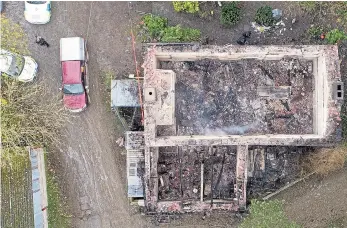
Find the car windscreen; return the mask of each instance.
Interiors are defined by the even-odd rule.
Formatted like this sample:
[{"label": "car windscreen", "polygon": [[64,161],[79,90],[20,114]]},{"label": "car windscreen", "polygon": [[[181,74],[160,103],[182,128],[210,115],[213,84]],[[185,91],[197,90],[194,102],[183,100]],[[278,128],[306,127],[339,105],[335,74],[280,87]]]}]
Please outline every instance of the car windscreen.
[{"label": "car windscreen", "polygon": [[10,58],[12,58],[12,61],[7,73],[11,76],[16,77],[18,77],[21,73],[23,70],[25,62],[25,59],[21,56],[15,55],[11,55]]},{"label": "car windscreen", "polygon": [[44,4],[47,2],[45,1],[27,1],[27,3],[32,4]]},{"label": "car windscreen", "polygon": [[83,94],[84,92],[84,88],[82,84],[67,84],[65,85],[64,85],[63,89],[63,93],[66,94]]}]

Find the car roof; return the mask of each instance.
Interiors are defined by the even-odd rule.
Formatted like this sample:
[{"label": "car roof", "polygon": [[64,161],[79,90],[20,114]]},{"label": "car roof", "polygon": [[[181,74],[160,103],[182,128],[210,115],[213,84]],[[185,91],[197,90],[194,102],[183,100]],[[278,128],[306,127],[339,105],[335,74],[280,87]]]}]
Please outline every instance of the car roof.
[{"label": "car roof", "polygon": [[51,2],[49,1],[25,1],[26,4],[39,5],[45,4],[49,4]]},{"label": "car roof", "polygon": [[80,61],[64,61],[66,62],[62,62],[62,71],[63,77],[62,75],[63,80],[63,84],[78,84],[82,82],[81,79],[81,65]]}]

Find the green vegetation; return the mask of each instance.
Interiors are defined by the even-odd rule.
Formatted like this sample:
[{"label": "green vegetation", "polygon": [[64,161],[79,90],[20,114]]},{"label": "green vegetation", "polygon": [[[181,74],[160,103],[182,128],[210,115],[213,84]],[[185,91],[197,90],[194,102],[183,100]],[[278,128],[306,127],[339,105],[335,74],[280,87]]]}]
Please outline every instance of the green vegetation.
[{"label": "green vegetation", "polygon": [[177,26],[173,26],[166,28],[163,36],[161,40],[163,42],[186,42],[195,41],[199,40],[201,36],[201,32],[199,30],[195,29],[187,28],[183,28],[179,25],[175,25]]},{"label": "green vegetation", "polygon": [[109,70],[106,70],[101,73],[102,80],[103,78],[103,83],[105,90],[105,95],[103,97],[105,100],[107,107],[107,109],[111,110],[110,102],[111,98],[111,82],[114,78],[115,80],[115,75],[113,71]]},{"label": "green vegetation", "polygon": [[[59,142],[60,129],[68,119],[68,116],[64,109],[59,97],[54,95],[49,92],[47,86],[42,83],[22,83],[2,75],[1,88],[1,139],[2,147],[1,157],[2,161],[1,166],[2,200],[1,209],[2,227],[33,227],[33,207],[31,187],[31,171],[29,155],[25,147],[30,146],[44,147],[44,146]],[[27,46],[27,37],[22,28],[3,16],[1,16],[1,40],[2,48],[18,54],[24,55],[29,54]],[[63,205],[56,200],[57,185],[52,181],[52,177],[48,174],[47,180],[48,196],[48,200],[50,209],[50,227],[69,227],[60,216],[64,210]]]},{"label": "green vegetation", "polygon": [[102,72],[102,77],[104,82],[103,84],[105,85],[107,92],[111,92],[111,83],[114,78],[115,80],[115,75],[113,71],[109,70],[105,71]]},{"label": "green vegetation", "polygon": [[199,30],[190,28],[183,28],[179,25],[173,26],[167,26],[167,22],[168,22],[167,18],[151,15],[145,15],[143,18],[143,27],[144,32],[143,33],[144,37],[143,41],[146,42],[150,41],[173,42],[188,42],[197,41],[201,38],[201,33]]},{"label": "green vegetation", "polygon": [[165,28],[167,27],[168,20],[165,17],[157,16],[150,14],[151,15],[146,15],[143,17],[144,27],[145,29],[152,39],[159,40],[163,36]]},{"label": "green vegetation", "polygon": [[345,228],[347,225],[347,217],[337,217],[337,218],[333,216],[327,223],[326,228]]},{"label": "green vegetation", "polygon": [[255,16],[255,21],[259,24],[265,26],[272,26],[274,24],[275,20],[273,17],[272,11],[272,7],[268,6],[263,6],[258,9]]},{"label": "green vegetation", "polygon": [[54,142],[58,142],[60,129],[67,120],[67,115],[58,97],[50,94],[48,92],[45,85],[39,83],[35,84],[24,84],[3,76],[1,94],[2,101],[0,113],[1,115],[1,134],[3,149],[13,151],[11,152],[21,151],[24,146],[43,146]]},{"label": "green vegetation", "polygon": [[347,24],[347,2],[334,2],[335,5],[336,3],[335,10],[335,11],[339,18],[338,17],[338,22],[341,22],[343,24]]},{"label": "green vegetation", "polygon": [[220,20],[222,24],[227,25],[234,25],[240,20],[241,14],[241,9],[236,2],[231,2],[222,5],[222,10]]},{"label": "green vegetation", "polygon": [[3,227],[33,227],[34,225],[33,204],[31,186],[31,166],[28,152],[24,150],[22,153],[9,153],[9,151],[1,151],[1,156],[1,225]]},{"label": "green vegetation", "polygon": [[326,34],[326,36],[325,37],[328,43],[331,44],[335,44],[343,40],[347,40],[347,34],[344,32],[338,29],[334,29],[330,31]]},{"label": "green vegetation", "polygon": [[300,226],[289,220],[286,216],[283,210],[283,202],[276,200],[264,202],[265,201],[251,200],[250,214],[241,224],[240,228],[268,228],[272,227],[291,228],[296,228]]},{"label": "green vegetation", "polygon": [[[14,153],[22,151],[24,146],[43,146],[53,142],[57,142],[60,129],[67,119],[67,116],[59,99],[48,92],[47,87],[41,83],[31,84],[18,82],[3,75],[2,79],[1,98],[1,135],[3,150]],[[27,43],[27,38],[20,26],[1,16],[1,36],[2,48],[20,54],[28,54]]]},{"label": "green vegetation", "polygon": [[315,27],[311,27],[307,32],[309,35],[309,36],[313,38],[320,37],[320,36],[324,31],[324,29],[320,26],[313,26]]},{"label": "green vegetation", "polygon": [[46,172],[48,204],[48,227],[53,228],[66,228],[71,227],[70,223],[70,219],[71,215],[69,215],[66,211],[67,206],[65,201],[63,199],[56,178],[55,174],[52,169],[50,169],[46,158]]},{"label": "green vegetation", "polygon": [[308,156],[307,157],[304,163],[303,162],[304,166],[303,168],[308,172],[314,172],[319,175],[322,176],[326,176],[334,172],[343,168],[347,160],[347,145],[345,141],[343,144],[334,148],[329,148],[319,149],[315,151]]},{"label": "green vegetation", "polygon": [[315,10],[316,8],[317,10],[318,2],[314,1],[302,1],[300,2],[299,3],[301,8],[307,12],[311,12]]},{"label": "green vegetation", "polygon": [[20,25],[13,22],[3,16],[2,15],[0,21],[1,27],[0,25],[1,31],[1,48],[15,53],[22,54],[27,54],[29,53],[27,44],[28,42],[27,36]]},{"label": "green vegetation", "polygon": [[199,2],[197,1],[173,1],[174,10],[177,12],[198,13],[200,9],[199,8]]}]

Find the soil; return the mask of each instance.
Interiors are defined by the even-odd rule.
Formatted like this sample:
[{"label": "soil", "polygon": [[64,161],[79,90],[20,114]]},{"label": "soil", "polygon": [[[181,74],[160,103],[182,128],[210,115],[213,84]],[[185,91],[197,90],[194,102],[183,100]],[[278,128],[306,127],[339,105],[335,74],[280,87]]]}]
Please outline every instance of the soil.
[{"label": "soil", "polygon": [[[200,29],[202,33],[202,37],[208,37],[209,44],[215,44],[219,45],[228,44],[236,44],[236,41],[241,37],[243,32],[252,31],[251,37],[246,44],[255,45],[280,45],[324,43],[317,39],[313,40],[307,35],[307,31],[312,25],[324,27],[339,27],[346,30],[347,22],[345,25],[337,24],[336,19],[336,14],[324,6],[317,10],[313,11],[306,11],[301,8],[298,2],[272,1],[274,2],[250,1],[239,3],[242,9],[241,13],[242,15],[240,20],[236,25],[229,27],[220,24],[219,20],[221,9],[216,2],[205,2],[201,4],[201,12],[207,14],[207,16],[202,16],[197,14],[179,13],[175,12],[171,2],[153,2],[153,14],[167,17],[170,25],[180,24],[184,27],[188,27]],[[254,20],[254,16],[258,8],[265,5],[271,6],[274,9],[281,9],[283,14],[281,19],[285,25],[280,25],[275,29],[261,33],[255,31],[251,24]],[[211,15],[210,11],[213,11],[213,15]],[[296,19],[293,25],[293,19]]]},{"label": "soil", "polygon": [[316,177],[311,178],[292,187],[283,192],[276,197],[277,199],[284,200],[285,204],[285,211],[289,218],[306,227],[312,228],[325,227],[336,227],[340,228],[347,227],[347,166],[342,170],[324,178]]},{"label": "soil", "polygon": [[[174,12],[171,2],[134,2],[130,3],[124,2],[52,2],[52,21],[45,25],[33,25],[25,21],[23,13],[25,2],[4,2],[4,15],[21,24],[28,35],[29,48],[32,56],[39,64],[39,77],[56,95],[61,82],[61,74],[59,58],[59,39],[63,37],[80,36],[88,39],[90,87],[91,104],[85,112],[71,116],[71,120],[64,132],[63,143],[57,149],[51,148],[49,158],[53,163],[59,178],[61,188],[69,205],[73,227],[154,227],[155,218],[141,216],[136,209],[130,207],[126,195],[126,186],[125,157],[121,155],[122,149],[117,146],[116,139],[122,135],[122,130],[110,109],[102,76],[104,71],[113,71],[117,78],[125,77],[130,73],[135,73],[135,68],[132,53],[130,30],[130,19],[137,24],[140,20],[141,12],[149,12],[168,17],[171,25],[179,24],[201,29],[203,36],[208,36],[211,44],[221,44],[234,43],[244,31],[251,30],[250,23],[256,10],[259,6],[267,4],[283,10],[286,32],[282,27],[268,33],[260,34],[253,32],[248,44],[298,44],[310,42],[305,35],[312,22],[311,16],[299,10],[297,3],[281,2],[243,2],[244,7],[242,21],[232,29],[221,26],[218,19],[220,9],[208,1],[206,8],[215,9],[214,17],[204,19],[188,14]],[[289,202],[293,202],[285,208],[291,218],[310,227],[322,227],[334,216],[343,222],[347,212],[346,175],[345,171],[320,182],[313,180],[311,185],[303,183],[305,186],[283,196]],[[235,227],[239,220],[232,215],[221,213],[204,216],[200,214],[172,218],[170,227]],[[42,36],[50,45],[49,49],[35,44],[35,35]],[[316,24],[335,24],[328,16],[314,20]],[[296,18],[296,23],[291,24],[293,18]]]}]

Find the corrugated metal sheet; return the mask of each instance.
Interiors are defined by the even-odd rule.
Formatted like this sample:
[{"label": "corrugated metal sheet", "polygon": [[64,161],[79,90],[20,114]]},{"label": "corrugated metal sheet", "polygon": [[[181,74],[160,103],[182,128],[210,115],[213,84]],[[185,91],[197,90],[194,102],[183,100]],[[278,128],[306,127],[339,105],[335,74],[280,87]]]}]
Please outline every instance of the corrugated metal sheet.
[{"label": "corrugated metal sheet", "polygon": [[46,180],[45,169],[43,149],[39,148],[33,149],[34,148],[29,148],[30,159],[31,163],[32,171],[32,188],[33,198],[34,216],[34,220],[35,228],[48,228],[47,211],[48,202],[47,199]]},{"label": "corrugated metal sheet", "polygon": [[136,80],[129,79],[126,79],[122,80],[112,80],[111,83],[111,108],[122,107],[140,107],[138,89],[138,85]]},{"label": "corrugated metal sheet", "polygon": [[144,172],[144,150],[127,150],[127,171],[128,193],[128,197],[133,197],[140,198],[144,197],[144,186],[143,182]]}]

